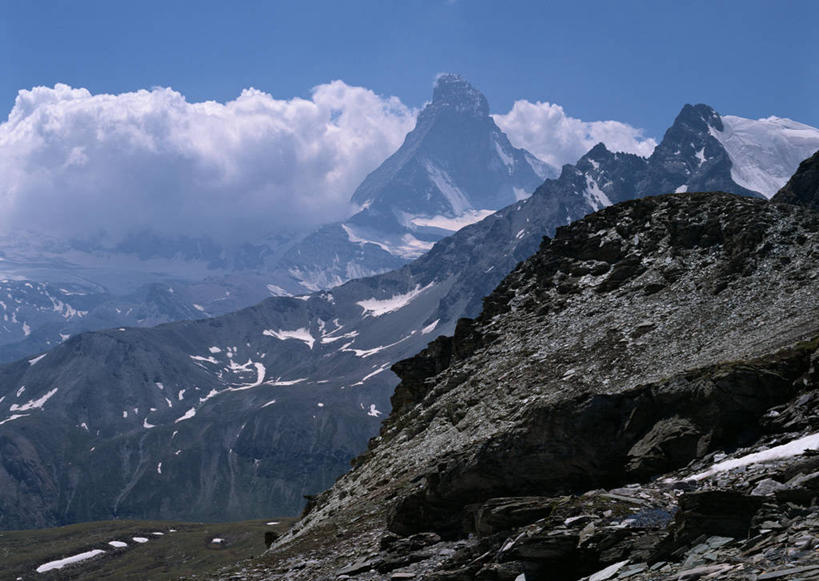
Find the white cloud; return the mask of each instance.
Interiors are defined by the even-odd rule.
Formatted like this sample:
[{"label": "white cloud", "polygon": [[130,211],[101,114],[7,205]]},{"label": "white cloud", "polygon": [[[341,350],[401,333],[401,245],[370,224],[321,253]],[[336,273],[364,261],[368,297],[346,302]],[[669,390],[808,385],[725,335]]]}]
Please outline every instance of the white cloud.
[{"label": "white cloud", "polygon": [[[349,204],[350,195],[365,176],[398,148],[414,125],[416,113],[395,97],[382,97],[369,90],[335,81],[315,87],[309,99],[277,99],[256,89],[246,89],[234,101],[190,103],[178,92],[165,87],[120,94],[94,94],[62,84],[20,91],[7,121],[0,125],[0,236],[22,230],[45,231],[57,237],[95,237],[105,231],[113,244],[130,233],[150,230],[167,235],[212,235],[221,240],[249,240],[280,230],[305,229],[347,217],[354,209]],[[649,154],[656,142],[643,136],[640,130],[614,120],[590,123],[568,117],[558,105],[517,101],[509,113],[493,117],[514,143],[553,165],[573,162],[600,140],[611,149]]]},{"label": "white cloud", "polygon": [[567,116],[561,106],[545,102],[532,103],[526,100],[519,100],[514,103],[512,110],[503,115],[493,115],[495,122],[504,131],[515,146],[524,148],[551,165],[559,167],[567,163],[574,163],[597,143],[603,142],[609,150],[629,152],[648,157],[656,146],[656,140],[644,136],[642,130],[617,121],[604,121],[588,122]]},{"label": "white cloud", "polygon": [[0,126],[0,233],[9,233],[21,228],[48,231],[56,235],[81,236],[105,229],[114,241],[129,232],[149,228],[165,234],[214,234],[218,237],[246,239],[283,228],[307,227],[343,218],[350,214],[349,197],[358,184],[401,144],[406,133],[413,128],[416,113],[394,97],[384,98],[366,89],[335,81],[315,87],[310,99],[280,100],[255,89],[244,90],[237,99],[223,104],[215,102],[188,103],[182,94],[166,87],[115,95],[99,94],[61,84],[20,91],[7,121]]}]

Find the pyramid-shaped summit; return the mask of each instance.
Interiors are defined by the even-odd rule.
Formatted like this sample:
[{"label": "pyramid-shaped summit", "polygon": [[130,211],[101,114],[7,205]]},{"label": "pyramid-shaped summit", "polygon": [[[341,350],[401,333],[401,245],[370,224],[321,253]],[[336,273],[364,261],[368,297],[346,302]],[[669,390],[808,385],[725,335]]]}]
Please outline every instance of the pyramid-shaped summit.
[{"label": "pyramid-shaped summit", "polygon": [[440,239],[467,225],[478,221],[499,209],[529,196],[554,170],[525,150],[514,147],[489,115],[489,105],[484,95],[461,76],[443,73],[436,78],[431,102],[420,112],[415,127],[406,137],[401,147],[366,178],[353,194],[351,201],[362,209],[345,222],[325,226],[288,252],[282,262],[292,279],[277,283],[288,289],[300,284],[302,291],[328,287],[356,277],[374,274],[395,268],[421,255]]},{"label": "pyramid-shaped summit", "polygon": [[432,101],[420,112],[415,128],[407,136],[401,148],[365,179],[352,198],[353,202],[370,210],[378,210],[379,216],[393,214],[399,221],[408,222],[402,212],[415,217],[431,218],[435,216],[453,218],[481,210],[496,210],[530,194],[543,180],[554,172],[525,150],[515,148],[489,115],[489,106],[485,96],[462,77],[454,74],[441,74],[435,81]]},{"label": "pyramid-shaped summit", "polygon": [[431,108],[439,110],[447,108],[453,109],[458,112],[485,117],[489,116],[489,105],[486,97],[460,75],[449,73],[445,73],[438,76],[435,83]]}]

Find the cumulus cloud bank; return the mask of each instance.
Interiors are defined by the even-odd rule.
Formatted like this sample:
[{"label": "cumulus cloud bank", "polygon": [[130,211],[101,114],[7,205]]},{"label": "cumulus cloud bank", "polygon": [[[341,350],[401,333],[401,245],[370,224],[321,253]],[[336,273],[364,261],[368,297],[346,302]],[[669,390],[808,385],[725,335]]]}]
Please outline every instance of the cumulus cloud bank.
[{"label": "cumulus cloud bank", "polygon": [[406,133],[413,127],[416,113],[393,97],[382,97],[369,90],[336,81],[314,88],[310,99],[279,100],[256,89],[245,90],[237,99],[223,104],[215,102],[190,103],[179,93],[166,87],[114,95],[92,93],[62,84],[20,91],[7,121],[0,126],[0,232],[9,233],[18,229],[43,230],[59,236],[83,236],[104,230],[114,242],[131,232],[151,229],[163,234],[212,235],[222,239],[248,239],[281,229],[300,229],[344,218],[350,213],[349,196],[361,180],[400,145]]},{"label": "cumulus cloud bank", "polygon": [[[364,177],[399,147],[418,114],[395,97],[382,97],[367,89],[335,81],[315,87],[310,98],[276,99],[266,93],[248,88],[234,101],[189,103],[181,93],[165,87],[114,95],[96,94],[62,84],[20,91],[7,121],[0,125],[0,235],[22,230],[44,231],[57,237],[107,236],[112,244],[131,234],[149,229],[164,235],[212,236],[219,240],[242,242],[282,230],[302,230],[347,217],[353,210],[348,199]],[[649,154],[656,143],[637,129],[615,121],[589,123],[566,116],[561,106],[517,100],[511,112],[494,118],[513,142],[555,166],[574,161],[600,140],[615,150]]]},{"label": "cumulus cloud bank", "polygon": [[515,146],[524,148],[551,165],[559,167],[567,163],[574,163],[597,143],[603,142],[609,150],[633,153],[643,156],[649,156],[656,146],[656,140],[645,137],[642,130],[617,121],[602,121],[588,122],[567,116],[561,106],[545,102],[530,102],[526,100],[517,100],[508,114],[493,116],[496,123],[504,131]]}]

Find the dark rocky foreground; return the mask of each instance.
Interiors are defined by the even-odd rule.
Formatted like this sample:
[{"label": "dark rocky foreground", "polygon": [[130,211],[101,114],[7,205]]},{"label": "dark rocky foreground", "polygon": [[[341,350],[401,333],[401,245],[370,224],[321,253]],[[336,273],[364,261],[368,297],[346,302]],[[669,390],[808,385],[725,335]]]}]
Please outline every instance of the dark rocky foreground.
[{"label": "dark rocky foreground", "polygon": [[809,210],[717,193],[663,196],[618,204],[561,229],[487,297],[480,317],[459,322],[453,337],[439,338],[418,355],[392,367],[402,380],[395,393],[392,414],[355,467],[315,500],[301,521],[260,560],[219,573],[223,579],[413,579],[453,580],[734,578],[738,579],[819,578],[819,485],[819,388],[819,216]]}]

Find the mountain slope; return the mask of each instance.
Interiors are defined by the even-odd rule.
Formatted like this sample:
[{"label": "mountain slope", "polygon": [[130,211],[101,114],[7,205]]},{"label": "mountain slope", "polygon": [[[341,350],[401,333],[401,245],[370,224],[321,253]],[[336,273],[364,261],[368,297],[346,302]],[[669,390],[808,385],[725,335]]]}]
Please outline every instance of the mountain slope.
[{"label": "mountain slope", "polygon": [[775,202],[799,205],[815,210],[819,210],[819,150],[810,157],[801,162],[796,173],[790,179],[786,185],[771,199]]},{"label": "mountain slope", "polygon": [[[516,268],[487,299],[480,317],[460,323],[453,338],[439,338],[420,354],[393,366],[403,380],[395,390],[394,410],[370,448],[273,550],[266,562],[242,573],[243,579],[312,579],[345,573],[370,580],[397,569],[430,579],[514,579],[522,572],[532,579],[575,579],[633,556],[651,563],[677,499],[655,506],[653,494],[664,495],[660,481],[644,494],[637,485],[605,492],[593,489],[620,487],[684,467],[689,461],[756,442],[767,431],[793,438],[819,428],[819,418],[810,409],[819,379],[815,366],[819,336],[819,306],[813,298],[819,290],[819,215],[799,208],[718,193],[651,197],[612,206],[561,229],[532,257]],[[717,528],[690,513],[691,527]],[[669,541],[700,543],[696,534]],[[605,527],[578,532],[590,520]],[[708,510],[743,510],[741,493],[734,507]],[[680,484],[680,490],[695,490],[697,482]],[[733,529],[748,531],[740,521]]]},{"label": "mountain slope", "polygon": [[[698,163],[695,149],[682,147],[693,139],[706,139],[707,129],[687,123],[688,107],[663,140],[660,161],[611,152],[598,145],[574,166],[565,166],[559,178],[547,181],[528,199],[515,203],[439,242],[428,253],[401,269],[303,297],[274,297],[243,311],[208,320],[170,324],[151,329],[112,330],[74,336],[47,354],[0,367],[0,442],[6,451],[0,459],[2,527],[38,526],[117,516],[188,519],[241,519],[263,514],[293,514],[302,506],[302,496],[326,488],[377,431],[397,380],[388,367],[417,352],[438,335],[454,333],[458,319],[479,314],[482,301],[513,267],[536,251],[543,235],[612,201],[655,193],[641,188],[662,181],[677,185],[682,175],[677,167],[698,168],[687,179],[707,179],[710,165]],[[676,163],[668,155],[680,150]]]}]

